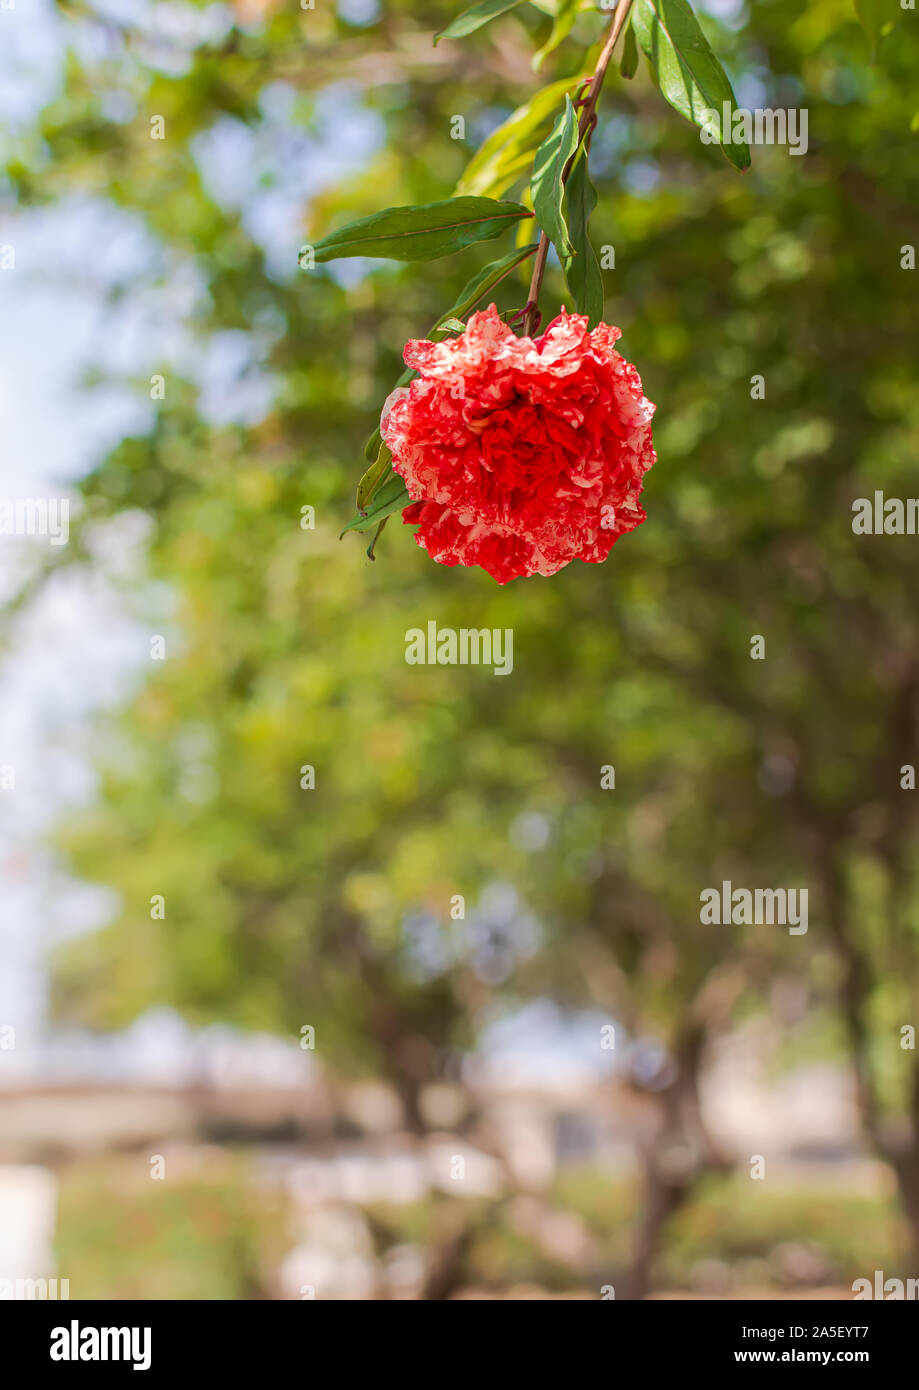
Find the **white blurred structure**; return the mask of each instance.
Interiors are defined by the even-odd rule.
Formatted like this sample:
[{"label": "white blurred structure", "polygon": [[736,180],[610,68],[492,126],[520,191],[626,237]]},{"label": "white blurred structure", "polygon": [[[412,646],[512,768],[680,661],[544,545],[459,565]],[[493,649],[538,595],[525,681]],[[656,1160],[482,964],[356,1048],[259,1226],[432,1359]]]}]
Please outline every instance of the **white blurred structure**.
[{"label": "white blurred structure", "polygon": [[42,1297],[67,1297],[69,1293],[59,1290],[59,1281],[53,1278],[54,1265],[53,1248],[57,1199],[57,1180],[50,1171],[36,1166],[0,1166],[0,1299],[20,1299]]}]

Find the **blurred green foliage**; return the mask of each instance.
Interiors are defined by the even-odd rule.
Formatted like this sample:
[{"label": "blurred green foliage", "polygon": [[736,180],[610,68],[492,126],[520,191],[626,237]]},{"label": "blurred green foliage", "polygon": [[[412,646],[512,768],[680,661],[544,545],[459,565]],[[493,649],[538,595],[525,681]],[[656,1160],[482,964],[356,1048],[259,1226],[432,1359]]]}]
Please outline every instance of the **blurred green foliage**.
[{"label": "blurred green foliage", "polygon": [[[63,1170],[56,1250],[58,1271],[69,1280],[72,1299],[245,1299],[277,1296],[277,1262],[290,1243],[291,1211],[279,1188],[255,1182],[252,1162],[232,1154],[211,1165],[210,1175],[172,1174],[167,1183],[151,1183],[131,1157],[85,1160]],[[675,1220],[659,1272],[662,1289],[712,1292],[712,1267],[720,1265],[721,1288],[800,1291],[811,1285],[844,1290],[877,1266],[891,1277],[908,1277],[907,1236],[891,1199],[845,1194],[806,1176],[796,1190],[762,1188],[752,1201],[747,1177],[708,1180]],[[563,1168],[540,1215],[573,1214],[590,1234],[590,1270],[579,1269],[544,1246],[530,1229],[533,1218],[505,1205],[481,1224],[459,1270],[459,1286],[497,1293],[521,1285],[594,1297],[601,1282],[620,1288],[636,1220],[638,1192],[634,1183],[603,1170],[574,1165]],[[368,1207],[377,1257],[396,1247],[427,1245],[436,1203]],[[466,1213],[474,1220],[474,1202]]]},{"label": "blurred green foliage", "polygon": [[139,1178],[137,1160],[124,1157],[86,1160],[62,1171],[56,1243],[57,1267],[70,1282],[70,1298],[86,1300],[244,1300],[274,1297],[277,1266],[285,1251],[287,1211],[278,1192],[253,1187],[251,1165],[239,1156],[222,1154],[216,1164],[211,1153],[209,1173],[171,1174],[169,1181],[154,1182],[145,1174]]}]

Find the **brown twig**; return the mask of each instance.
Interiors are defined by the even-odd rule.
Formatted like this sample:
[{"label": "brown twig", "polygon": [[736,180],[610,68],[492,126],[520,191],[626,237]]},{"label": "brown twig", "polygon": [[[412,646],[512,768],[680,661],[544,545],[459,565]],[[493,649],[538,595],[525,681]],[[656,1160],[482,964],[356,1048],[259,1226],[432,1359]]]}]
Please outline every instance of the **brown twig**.
[{"label": "brown twig", "polygon": [[[596,120],[595,112],[607,70],[617,42],[631,10],[632,0],[619,0],[607,39],[589,83],[589,92],[583,103],[579,124],[579,144]],[[539,322],[538,301],[549,249],[549,239],[544,231],[541,233],[528,296],[527,313],[524,325],[524,336],[531,336]],[[562,186],[566,181],[571,165],[570,160],[562,175]]]}]

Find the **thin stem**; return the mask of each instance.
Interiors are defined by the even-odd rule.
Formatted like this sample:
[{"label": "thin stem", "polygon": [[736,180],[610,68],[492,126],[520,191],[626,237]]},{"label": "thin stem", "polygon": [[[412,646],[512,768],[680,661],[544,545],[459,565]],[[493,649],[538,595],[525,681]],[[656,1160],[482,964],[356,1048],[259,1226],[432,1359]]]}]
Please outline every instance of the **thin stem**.
[{"label": "thin stem", "polygon": [[579,128],[582,135],[586,129],[596,108],[607,70],[613,54],[616,44],[631,10],[632,0],[620,0],[611,27],[609,35],[590,83],[590,91],[583,110]]},{"label": "thin stem", "polygon": [[[579,122],[579,144],[594,121],[596,108],[605,77],[617,42],[629,15],[633,0],[620,0],[613,19],[607,39],[590,82],[589,92],[584,102]],[[549,249],[549,239],[544,231],[541,233],[528,295],[527,311],[523,328],[524,336],[532,336],[538,321],[538,301]],[[570,160],[562,175],[562,185],[566,183],[571,164]]]}]

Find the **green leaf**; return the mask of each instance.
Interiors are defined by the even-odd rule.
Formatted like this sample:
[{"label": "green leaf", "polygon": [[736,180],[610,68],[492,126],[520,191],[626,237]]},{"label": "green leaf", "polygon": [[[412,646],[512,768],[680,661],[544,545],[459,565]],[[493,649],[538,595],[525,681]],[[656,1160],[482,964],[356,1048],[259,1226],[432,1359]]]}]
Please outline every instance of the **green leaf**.
[{"label": "green leaf", "polygon": [[876,57],[880,39],[892,28],[898,13],[895,0],[855,0],[855,10],[859,20],[871,42],[872,54]]},{"label": "green leaf", "polygon": [[367,558],[372,561],[375,560],[375,548],[378,540],[384,528],[386,527],[389,517],[387,516],[380,521],[372,539],[366,551]]},{"label": "green leaf", "polygon": [[629,80],[633,78],[638,68],[639,53],[634,31],[629,22],[624,35],[622,57],[620,63],[620,72],[623,78]]},{"label": "green leaf", "polygon": [[[461,292],[457,300],[433,326],[429,336],[453,317],[459,318],[474,308],[481,298],[498,284],[518,265],[535,253],[538,243],[534,243],[522,248],[517,248],[500,259],[488,264],[471,279]],[[365,457],[371,460],[376,458],[382,439],[379,426],[365,445]],[[406,385],[417,375],[413,369],[405,368],[393,389]]]},{"label": "green leaf", "polygon": [[522,219],[533,215],[519,203],[498,201],[482,197],[458,197],[425,205],[392,208],[351,223],[313,245],[315,262],[324,262],[337,258],[359,256],[423,262],[449,255],[473,243],[492,239]]},{"label": "green leaf", "polygon": [[[375,460],[378,454],[379,449],[383,442],[379,425],[369,438],[365,447],[365,459]],[[395,384],[393,390],[408,384],[417,374],[413,369],[406,369]]]},{"label": "green leaf", "polygon": [[551,133],[537,151],[531,183],[535,213],[540,226],[555,246],[561,258],[573,254],[562,209],[564,189],[562,178],[567,162],[577,147],[579,136],[577,118],[570,97],[566,94],[564,112],[559,116]]},{"label": "green leaf", "polygon": [[394,512],[402,510],[411,503],[404,481],[398,474],[392,473],[375,494],[372,504],[364,514],[358,512],[344,528],[340,534],[340,538],[350,531],[367,531]]},{"label": "green leaf", "polygon": [[[728,102],[733,111],[735,99],[729,79],[710,46],[687,0],[637,0],[631,23],[639,43],[649,59],[664,97],[681,114],[699,127],[708,126],[711,112],[716,112],[720,121],[724,102]],[[751,158],[747,142],[732,143],[730,129],[720,132],[721,147],[727,159],[740,171],[750,166]]]},{"label": "green leaf", "polygon": [[534,71],[539,71],[544,61],[566,38],[575,24],[580,7],[580,0],[559,0],[558,6],[551,31],[548,40],[533,57],[532,66]]},{"label": "green leaf", "polygon": [[541,142],[542,131],[548,124],[563,95],[572,92],[581,82],[581,77],[568,77],[547,85],[514,111],[484,142],[470,162],[456,188],[457,194],[497,196],[506,191],[529,166],[533,155]]},{"label": "green leaf", "polygon": [[598,196],[589,176],[586,153],[573,165],[566,187],[566,199],[571,240],[576,254],[563,260],[565,274],[577,311],[590,317],[589,327],[593,328],[602,320],[604,311],[604,293],[602,276],[598,260],[590,239],[588,228],[589,219],[596,205]]},{"label": "green leaf", "polygon": [[433,42],[435,47],[441,38],[458,38],[466,36],[487,24],[493,19],[525,2],[525,0],[482,0],[482,2],[463,12],[444,29],[435,34]]},{"label": "green leaf", "polygon": [[369,501],[392,469],[392,456],[388,447],[381,439],[376,458],[360,479],[356,495],[356,504],[359,511],[366,511]]},{"label": "green leaf", "polygon": [[466,325],[463,321],[456,318],[449,318],[432,330],[432,333],[437,332],[444,334],[450,333],[455,334],[461,334],[465,332]]}]

